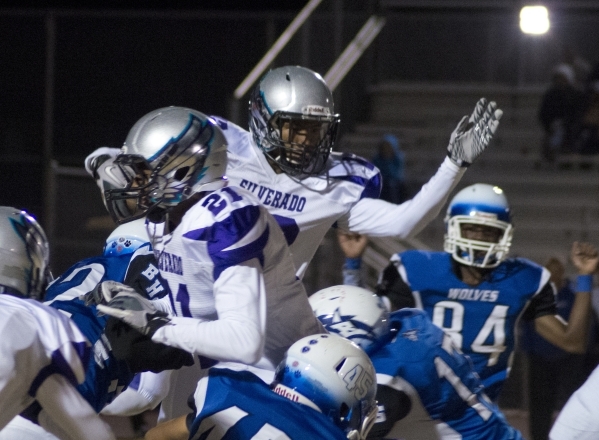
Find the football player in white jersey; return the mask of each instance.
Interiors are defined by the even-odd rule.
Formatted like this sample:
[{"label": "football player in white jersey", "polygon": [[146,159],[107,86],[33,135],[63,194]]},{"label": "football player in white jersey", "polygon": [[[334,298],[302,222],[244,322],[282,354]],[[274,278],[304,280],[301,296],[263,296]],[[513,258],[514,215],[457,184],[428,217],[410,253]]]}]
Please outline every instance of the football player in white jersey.
[{"label": "football player in white jersey", "polygon": [[112,431],[99,417],[93,408],[77,390],[77,386],[83,383],[86,377],[86,368],[91,352],[90,343],[73,321],[59,311],[39,303],[48,281],[49,246],[43,230],[34,218],[25,212],[11,207],[0,207],[0,307],[0,322],[2,338],[0,338],[0,430],[19,414],[37,422],[48,431],[62,439],[115,439]]},{"label": "football player in white jersey", "polygon": [[599,412],[597,404],[597,397],[599,394],[599,367],[596,367],[591,374],[580,388],[572,394],[560,412],[549,434],[549,440],[594,440],[599,438]]},{"label": "football player in white jersey", "polygon": [[[123,153],[115,159],[116,171],[128,181],[126,187],[108,189],[103,192],[109,211],[117,221],[147,216],[152,233],[161,275],[169,284],[170,294],[166,301],[160,300],[156,303],[144,300],[126,287],[103,283],[107,299],[113,297],[107,306],[99,305],[100,310],[123,320],[158,342],[202,356],[201,366],[212,365],[216,361],[235,362],[256,367],[267,383],[271,381],[274,370],[291,344],[304,336],[326,332],[312,313],[301,281],[297,279],[292,259],[283,234],[276,221],[252,194],[241,188],[226,185],[227,143],[219,127],[208,117],[192,109],[169,107],[153,111],[141,118],[131,129],[124,144]],[[180,396],[184,403],[187,396]]]},{"label": "football player in white jersey", "polygon": [[[312,70],[298,66],[286,66],[271,70],[260,80],[251,97],[249,111],[249,131],[219,117],[214,117],[228,142],[228,163],[226,173],[231,184],[252,192],[275,217],[283,230],[291,251],[298,274],[302,275],[330,226],[371,236],[396,236],[402,238],[416,234],[438,214],[449,194],[458,182],[466,169],[486,148],[497,129],[502,112],[494,103],[481,98],[470,116],[463,117],[449,138],[447,156],[436,173],[414,198],[398,206],[378,199],[381,188],[381,173],[369,162],[355,155],[333,152],[340,118],[335,112],[332,93],[320,75]],[[111,167],[104,165],[102,173],[97,171],[102,161],[117,156],[120,150],[103,147],[97,150],[86,159],[86,168],[96,179],[101,189],[111,187]]]}]

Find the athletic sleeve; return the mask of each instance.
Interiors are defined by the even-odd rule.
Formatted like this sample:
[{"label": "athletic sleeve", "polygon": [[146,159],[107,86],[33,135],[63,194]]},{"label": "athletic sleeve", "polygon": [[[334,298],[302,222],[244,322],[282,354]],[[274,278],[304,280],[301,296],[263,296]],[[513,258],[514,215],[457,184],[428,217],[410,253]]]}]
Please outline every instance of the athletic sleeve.
[{"label": "athletic sleeve", "polygon": [[185,350],[198,355],[203,355],[216,360],[238,362],[251,365],[257,362],[263,355],[266,326],[266,300],[264,283],[260,261],[256,258],[237,265],[229,267],[220,273],[214,284],[215,305],[218,315],[218,320],[208,321],[196,318],[174,317],[170,325],[162,327],[153,335],[152,340]]},{"label": "athletic sleeve", "polygon": [[101,415],[114,416],[132,416],[156,408],[168,393],[169,389],[169,378],[172,370],[159,373],[145,372],[136,375],[134,379],[125,390],[101,411]]},{"label": "athletic sleeve", "polygon": [[36,398],[42,408],[38,418],[40,425],[53,434],[64,440],[116,440],[109,426],[101,420],[99,416],[85,399],[81,395],[70,382],[60,375],[52,375],[47,378],[39,388]]},{"label": "athletic sleeve", "polygon": [[539,293],[534,296],[522,316],[522,319],[527,320],[533,320],[546,315],[557,315],[556,292],[552,282],[547,281],[540,290]]},{"label": "athletic sleeve", "polygon": [[156,259],[152,250],[147,246],[143,246],[135,252],[130,261],[124,280],[124,284],[134,288],[140,294],[152,300],[156,300],[168,296],[168,283],[161,277]]},{"label": "athletic sleeve", "polygon": [[450,159],[446,157],[436,173],[421,189],[412,199],[397,205],[378,199],[366,197],[359,200],[351,209],[348,214],[338,220],[338,225],[341,229],[371,236],[394,236],[400,238],[407,238],[417,234],[439,214],[449,195],[463,176],[465,169],[454,164]]}]

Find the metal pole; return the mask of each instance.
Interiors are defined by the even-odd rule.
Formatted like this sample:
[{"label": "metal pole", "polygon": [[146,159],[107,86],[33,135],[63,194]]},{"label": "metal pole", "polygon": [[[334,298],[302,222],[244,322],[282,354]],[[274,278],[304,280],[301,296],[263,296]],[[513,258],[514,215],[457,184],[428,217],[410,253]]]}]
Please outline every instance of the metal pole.
[{"label": "metal pole", "polygon": [[44,228],[50,243],[53,243],[56,217],[55,211],[56,191],[56,185],[54,169],[56,165],[53,161],[53,140],[54,106],[55,64],[56,40],[56,23],[54,11],[50,10],[45,16],[46,38],[45,95],[44,100],[44,131],[43,152],[44,174]]},{"label": "metal pole", "polygon": [[334,90],[375,38],[378,35],[385,24],[386,18],[374,15],[370,17],[334,64],[324,76],[325,81],[331,90]]},{"label": "metal pole", "polygon": [[266,69],[295,33],[308,18],[316,7],[323,1],[321,0],[310,0],[308,4],[304,7],[287,28],[275,43],[236,89],[234,92],[234,99],[241,99],[249,89]]}]

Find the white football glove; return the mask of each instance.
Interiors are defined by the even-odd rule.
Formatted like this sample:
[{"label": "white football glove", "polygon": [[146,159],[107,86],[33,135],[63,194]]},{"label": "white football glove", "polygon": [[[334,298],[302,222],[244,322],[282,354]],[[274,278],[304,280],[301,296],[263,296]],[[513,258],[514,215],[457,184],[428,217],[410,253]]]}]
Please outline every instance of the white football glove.
[{"label": "white football glove", "polygon": [[106,304],[101,304],[97,305],[97,310],[102,314],[109,315],[122,321],[141,333],[150,337],[160,328],[170,322],[168,314],[157,309],[153,303],[136,292],[133,288],[116,282],[105,282],[101,284],[110,283],[114,283],[107,288],[114,295],[110,301]]},{"label": "white football glove", "polygon": [[85,304],[87,306],[106,304],[117,294],[125,289],[129,289],[134,290],[127,286],[115,281],[106,281],[98,283],[90,292],[80,296],[80,298]]},{"label": "white football glove", "polygon": [[447,148],[447,156],[456,164],[462,167],[466,167],[473,163],[480,155],[488,145],[494,134],[499,124],[499,121],[503,113],[497,106],[495,102],[488,102],[485,98],[481,98],[477,103],[470,117],[464,116],[450,136],[449,144]]},{"label": "white football glove", "polygon": [[118,188],[123,188],[127,185],[128,181],[119,167],[113,164],[115,157],[121,154],[121,149],[105,147],[100,147],[85,158],[85,170],[93,177],[101,191],[103,201],[105,205],[104,190]]}]

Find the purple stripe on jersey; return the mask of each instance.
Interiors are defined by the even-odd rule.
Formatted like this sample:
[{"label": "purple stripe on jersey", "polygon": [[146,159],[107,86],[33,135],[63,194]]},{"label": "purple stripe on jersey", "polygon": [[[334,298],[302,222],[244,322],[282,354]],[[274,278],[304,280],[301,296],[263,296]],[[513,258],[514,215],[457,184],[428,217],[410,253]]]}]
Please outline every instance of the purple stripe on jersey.
[{"label": "purple stripe on jersey", "polygon": [[264,263],[263,251],[269,236],[268,226],[258,239],[244,246],[225,251],[243,239],[255,226],[258,222],[261,214],[260,207],[255,205],[249,205],[232,211],[225,220],[215,223],[209,227],[190,231],[184,234],[185,238],[207,242],[208,252],[215,265],[214,272],[215,281],[225,269],[257,257],[262,265]]},{"label": "purple stripe on jersey", "polygon": [[269,236],[269,228],[268,226],[258,239],[245,246],[227,251],[223,251],[222,249],[211,248],[211,243],[208,244],[208,251],[215,265],[213,274],[214,280],[217,280],[221,273],[228,268],[252,259],[257,258],[262,266],[264,266],[264,255],[263,251]]},{"label": "purple stripe on jersey", "polygon": [[290,245],[295,242],[296,239],[299,234],[299,227],[294,219],[274,214],[273,216],[281,228],[284,234],[287,244]]},{"label": "purple stripe on jersey", "polygon": [[138,390],[140,385],[141,377],[141,373],[137,373],[128,385],[127,388],[130,388],[134,390]]},{"label": "purple stripe on jersey", "polygon": [[369,179],[357,176],[342,176],[332,177],[335,179],[347,181],[357,184],[365,188],[360,195],[360,199],[365,198],[372,198],[379,199],[382,187],[381,182],[381,178],[380,173],[378,173]]},{"label": "purple stripe on jersey", "polygon": [[[373,198],[378,199],[380,196],[382,188],[382,181],[380,172],[378,172],[369,179],[365,177],[355,175],[335,176],[330,176],[335,179],[352,182],[365,188],[360,196],[360,199],[365,198]],[[372,171],[376,170],[375,166],[367,160],[359,156],[353,154],[345,153],[341,155],[341,162],[347,162],[342,166],[351,173],[352,164],[357,164],[363,166]]]},{"label": "purple stripe on jersey", "polygon": [[[43,382],[50,376],[54,374],[60,374],[76,387],[79,383],[69,363],[64,357],[60,350],[55,350],[51,356],[51,363],[40,370],[40,371],[32,383],[28,393],[31,397],[35,397],[36,393]],[[82,366],[86,368],[89,362],[90,356],[90,349],[86,342],[71,342],[73,347],[81,361]]]},{"label": "purple stripe on jersey", "polygon": [[208,242],[210,246],[218,252],[233,245],[242,239],[254,228],[258,221],[261,214],[259,206],[253,205],[248,205],[232,211],[227,218],[220,222],[216,222],[209,227],[192,230],[182,236],[189,239]]},{"label": "purple stripe on jersey", "polygon": [[341,157],[341,161],[344,161],[355,162],[366,167],[371,170],[375,170],[375,166],[372,163],[365,159],[361,157],[351,153],[344,153]]}]

